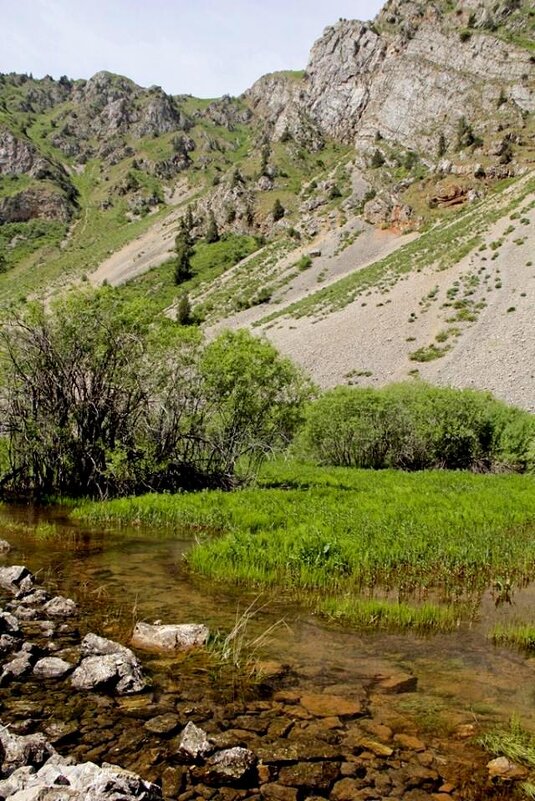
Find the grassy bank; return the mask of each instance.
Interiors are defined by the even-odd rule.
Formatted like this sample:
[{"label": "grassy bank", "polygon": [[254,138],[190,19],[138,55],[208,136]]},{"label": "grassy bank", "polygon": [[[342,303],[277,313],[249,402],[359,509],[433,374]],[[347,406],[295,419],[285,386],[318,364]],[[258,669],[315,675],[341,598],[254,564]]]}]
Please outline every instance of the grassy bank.
[{"label": "grassy bank", "polygon": [[[418,626],[410,608],[356,608],[354,594],[377,587],[403,593],[416,590],[424,598],[428,590],[437,590],[442,597],[457,601],[485,588],[494,576],[522,577],[535,567],[535,483],[532,477],[515,475],[484,475],[439,471],[404,473],[397,471],[374,472],[344,468],[318,468],[307,465],[273,463],[265,467],[258,486],[228,493],[214,491],[179,495],[153,495],[83,505],[74,511],[74,517],[95,523],[140,524],[158,526],[196,526],[214,533],[195,547],[189,557],[192,569],[213,579],[290,590],[309,591],[315,597],[332,596],[320,602],[325,613],[361,624],[368,619],[404,628]],[[444,628],[451,627],[455,615],[422,610],[423,628],[432,627],[431,618]]]}]

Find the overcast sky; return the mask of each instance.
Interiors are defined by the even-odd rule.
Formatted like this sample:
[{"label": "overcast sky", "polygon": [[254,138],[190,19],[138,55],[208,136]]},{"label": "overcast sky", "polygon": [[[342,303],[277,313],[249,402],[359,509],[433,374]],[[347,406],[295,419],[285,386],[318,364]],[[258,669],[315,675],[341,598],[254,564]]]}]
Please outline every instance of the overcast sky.
[{"label": "overcast sky", "polygon": [[172,94],[188,93],[202,97],[240,94],[264,73],[282,69],[305,68],[310,47],[326,25],[334,23],[339,17],[367,20],[375,16],[383,0],[0,0],[1,37],[0,42],[0,72],[31,72],[35,77],[67,75],[72,78],[86,78],[103,69],[126,75],[145,87],[156,83]]}]

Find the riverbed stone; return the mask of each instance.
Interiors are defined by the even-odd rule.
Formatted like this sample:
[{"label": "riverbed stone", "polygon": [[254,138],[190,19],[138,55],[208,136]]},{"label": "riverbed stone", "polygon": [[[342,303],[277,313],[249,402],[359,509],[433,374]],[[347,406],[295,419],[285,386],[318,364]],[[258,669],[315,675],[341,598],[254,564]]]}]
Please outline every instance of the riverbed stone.
[{"label": "riverbed stone", "polygon": [[0,614],[0,634],[17,635],[21,632],[20,627],[17,617],[9,612],[1,611]]},{"label": "riverbed stone", "polygon": [[178,753],[182,756],[192,760],[203,758],[210,754],[214,749],[214,747],[208,738],[205,731],[190,721],[185,727],[181,733],[178,747]]},{"label": "riverbed stone", "polygon": [[206,644],[209,636],[209,628],[202,624],[150,624],[143,622],[138,622],[134,629],[131,642],[133,646],[143,649],[164,652],[186,651]]},{"label": "riverbed stone", "polygon": [[518,765],[503,755],[492,760],[487,763],[487,768],[490,779],[499,779],[508,781],[520,779],[526,777],[528,773],[527,769]]},{"label": "riverbed stone", "polygon": [[142,691],[146,685],[139,662],[131,650],[124,646],[106,638],[90,633],[84,637],[81,646],[82,661],[72,675],[71,681],[75,689],[84,690],[98,690],[113,691],[121,696]]},{"label": "riverbed stone", "polygon": [[300,700],[301,704],[308,712],[317,717],[336,717],[340,718],[349,717],[356,717],[364,714],[363,704],[358,700],[351,700],[341,696],[320,693],[314,694],[308,693],[302,695]]},{"label": "riverbed stone", "polygon": [[25,566],[13,565],[15,566],[4,567],[0,568],[0,588],[12,593],[14,595],[20,592],[27,592],[32,589],[34,582],[34,578],[31,572]]},{"label": "riverbed stone", "polygon": [[37,677],[50,679],[55,678],[62,678],[73,669],[73,665],[70,663],[58,657],[45,657],[37,661],[32,670]]},{"label": "riverbed stone", "polygon": [[4,665],[2,673],[0,676],[0,685],[4,685],[12,680],[16,678],[20,678],[31,672],[33,664],[32,654],[26,651],[20,651],[8,662]]},{"label": "riverbed stone", "polygon": [[11,549],[11,545],[8,541],[1,539],[0,540],[0,554],[5,554],[9,553]]},{"label": "riverbed stone", "polygon": [[339,763],[328,761],[320,762],[300,762],[280,769],[278,780],[279,784],[319,791],[324,792],[328,791],[332,785],[339,776],[340,767]]},{"label": "riverbed stone", "polygon": [[401,673],[385,677],[380,679],[375,690],[385,694],[399,694],[409,692],[414,692],[417,688],[417,677],[411,674],[405,673]]},{"label": "riverbed stone", "polygon": [[210,786],[228,785],[235,786],[253,785],[256,779],[256,770],[257,758],[251,750],[240,747],[234,747],[217,753],[208,759],[203,767],[195,769],[197,777]]},{"label": "riverbed stone", "polygon": [[268,801],[297,801],[298,794],[298,790],[294,787],[283,786],[283,785],[276,783],[269,783],[261,785],[260,791],[262,798]]},{"label": "riverbed stone", "polygon": [[342,749],[337,745],[332,745],[325,742],[313,739],[305,739],[297,741],[289,741],[282,739],[280,741],[263,745],[257,749],[257,755],[260,760],[267,764],[282,764],[290,762],[325,760],[338,760],[342,758]]},{"label": "riverbed stone", "polygon": [[144,728],[148,731],[154,734],[163,736],[166,735],[170,735],[176,731],[180,725],[180,719],[177,714],[170,713],[156,716],[150,719],[144,724]]},{"label": "riverbed stone", "polygon": [[61,596],[55,596],[44,605],[43,609],[43,613],[50,617],[57,618],[64,618],[74,616],[77,612],[77,605],[72,599]]},{"label": "riverbed stone", "polygon": [[51,756],[55,754],[55,750],[43,734],[16,735],[0,724],[0,743],[2,754],[2,772],[5,776],[18,768],[28,766],[39,767]]},{"label": "riverbed stone", "polygon": [[74,765],[65,760],[56,758],[46,763],[37,773],[19,772],[11,777],[11,783],[20,787],[14,796],[8,797],[10,801],[93,801],[114,801],[119,798],[123,801],[161,801],[162,797],[160,788],[142,779],[134,773],[115,766],[104,763],[102,767],[90,762]]}]

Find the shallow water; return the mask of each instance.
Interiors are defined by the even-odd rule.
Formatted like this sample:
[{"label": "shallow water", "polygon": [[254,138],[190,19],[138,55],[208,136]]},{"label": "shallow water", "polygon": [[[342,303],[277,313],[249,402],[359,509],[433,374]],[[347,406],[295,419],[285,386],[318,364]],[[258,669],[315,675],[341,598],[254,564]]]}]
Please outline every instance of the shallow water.
[{"label": "shallow water", "polygon": [[[292,664],[301,681],[315,686],[357,683],[379,674],[389,674],[396,669],[408,670],[418,676],[418,692],[406,698],[396,698],[391,702],[416,718],[422,728],[452,730],[457,724],[505,722],[515,713],[526,726],[535,730],[535,660],[515,650],[495,647],[485,636],[494,623],[517,620],[532,621],[535,607],[535,583],[515,593],[511,602],[496,606],[490,589],[482,598],[477,622],[451,633],[422,637],[387,634],[365,635],[314,617],[308,610],[280,596],[265,596],[255,604],[262,607],[250,623],[250,638],[257,636],[277,620],[284,619],[261,650],[260,656]],[[209,583],[189,574],[184,558],[192,543],[186,532],[146,532],[142,528],[108,531],[71,523],[61,509],[4,508],[0,514],[0,533],[14,546],[6,561],[25,564],[40,576],[47,586],[78,600],[82,608],[82,627],[127,642],[135,621],[203,622],[226,633],[232,628],[238,611],[243,611],[255,598],[254,594]],[[13,524],[35,526],[34,533],[9,527]],[[44,524],[54,525],[56,533],[38,533]],[[167,670],[166,660],[161,660],[161,671]]]}]

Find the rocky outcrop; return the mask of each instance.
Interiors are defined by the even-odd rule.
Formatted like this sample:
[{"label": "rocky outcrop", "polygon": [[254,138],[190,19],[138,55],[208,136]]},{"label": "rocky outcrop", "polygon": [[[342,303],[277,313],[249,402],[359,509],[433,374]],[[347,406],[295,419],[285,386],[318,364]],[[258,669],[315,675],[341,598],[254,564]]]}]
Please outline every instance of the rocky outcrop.
[{"label": "rocky outcrop", "polygon": [[55,220],[66,223],[71,219],[74,209],[73,205],[63,194],[44,187],[37,186],[22,191],[17,194],[0,199],[0,224],[11,222],[26,222],[32,219],[40,219]]},{"label": "rocky outcrop", "polygon": [[431,155],[436,153],[438,138],[441,133],[451,142],[462,115],[478,124],[480,133],[494,133],[497,124],[522,126],[522,115],[535,110],[534,66],[529,50],[502,40],[493,34],[493,27],[483,22],[496,4],[473,2],[465,14],[450,13],[442,2],[388,2],[373,25],[345,20],[327,28],[312,49],[305,75],[300,81],[285,73],[264,76],[246,95],[256,114],[266,121],[276,140],[287,130],[314,128],[319,133],[357,146],[362,153],[372,149],[378,135],[387,142]]}]

